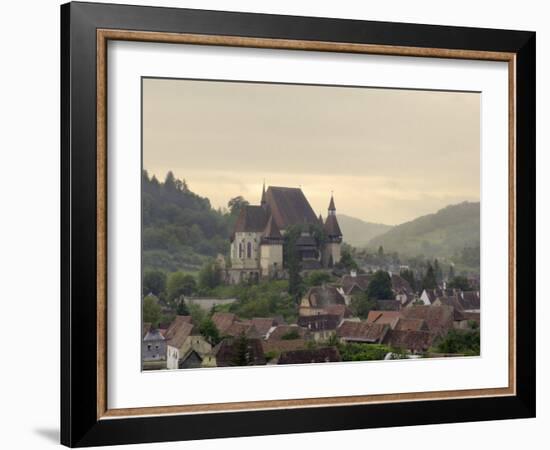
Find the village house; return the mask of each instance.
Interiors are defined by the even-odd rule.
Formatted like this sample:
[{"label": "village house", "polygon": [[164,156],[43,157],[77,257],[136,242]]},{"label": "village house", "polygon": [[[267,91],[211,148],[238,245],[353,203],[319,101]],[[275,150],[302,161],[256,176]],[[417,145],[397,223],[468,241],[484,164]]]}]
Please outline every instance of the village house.
[{"label": "village house", "polygon": [[285,232],[292,226],[313,225],[322,226],[328,239],[320,246],[305,229],[296,242],[296,249],[300,257],[302,270],[312,270],[331,267],[340,261],[341,245],[343,236],[337,221],[335,204],[332,195],[329,204],[327,217],[324,222],[317,216],[300,188],[278,187],[270,187],[266,190],[264,185],[260,205],[245,205],[241,209],[232,233],[230,252],[231,268],[227,271],[228,281],[232,284],[252,279],[257,280],[261,278],[282,278],[286,275],[283,266],[283,249]]},{"label": "village house", "polygon": [[337,336],[342,343],[363,343],[376,344],[381,343],[390,328],[388,324],[384,324],[370,323],[362,321],[361,322],[351,321],[343,321],[336,331]]},{"label": "village house", "polygon": [[327,342],[334,334],[335,336],[336,329],[341,323],[342,319],[339,315],[327,314],[320,314],[313,316],[300,316],[297,322],[298,326],[307,329],[315,342]]},{"label": "village house", "polygon": [[203,358],[211,349],[210,343],[202,336],[191,322],[191,316],[177,316],[167,330],[165,334],[166,346],[166,367],[169,369],[178,369],[190,364],[185,362],[188,357],[195,358]]},{"label": "village house", "polygon": [[[373,273],[359,274],[354,270],[352,270],[349,275],[343,275],[340,282],[341,286],[341,292],[345,299],[347,305],[349,305],[353,296],[360,295],[367,291],[370,282],[373,276]],[[383,299],[386,300],[397,300],[402,304],[409,302],[415,298],[415,294],[409,283],[404,278],[399,275],[390,273],[391,284],[394,297],[393,299]]]},{"label": "village house", "polygon": [[388,325],[393,328],[401,316],[401,313],[398,311],[384,311],[370,310],[367,316],[367,323],[374,323]]},{"label": "village house", "polygon": [[240,341],[233,337],[224,339],[211,350],[208,354],[204,355],[202,362],[202,367],[227,367],[243,365],[266,365],[266,360],[262,345],[261,339],[246,339],[246,350],[245,354],[241,354]]},{"label": "village house", "polygon": [[299,308],[299,316],[310,316],[330,313],[328,309],[333,306],[338,305],[345,307],[346,303],[345,299],[337,287],[328,285],[310,287],[303,297],[302,297]]},{"label": "village house", "polygon": [[384,339],[383,344],[396,349],[400,349],[408,352],[412,354],[418,354],[426,351],[431,347],[434,340],[433,334],[427,331],[399,330],[389,330]]},{"label": "village house", "polygon": [[142,350],[141,354],[142,358],[142,366],[143,370],[147,370],[164,369],[166,366],[166,348],[165,339],[162,335],[159,329],[152,328],[151,323],[144,323],[142,329]]},{"label": "village house", "polygon": [[401,312],[401,317],[408,319],[420,319],[424,321],[430,333],[435,337],[443,336],[447,334],[450,329],[453,328],[454,314],[454,308],[450,306],[433,306],[418,305],[403,309]]}]

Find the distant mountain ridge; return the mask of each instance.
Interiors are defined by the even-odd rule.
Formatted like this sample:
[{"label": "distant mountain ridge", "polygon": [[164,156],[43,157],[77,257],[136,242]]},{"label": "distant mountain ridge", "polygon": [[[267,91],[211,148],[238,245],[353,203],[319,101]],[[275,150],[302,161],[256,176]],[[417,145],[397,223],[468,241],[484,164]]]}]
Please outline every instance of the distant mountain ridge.
[{"label": "distant mountain ridge", "polygon": [[392,226],[378,223],[367,222],[360,219],[342,214],[338,214],[337,219],[343,234],[345,242],[355,247],[364,247],[368,244],[370,240],[380,235],[385,233],[392,228]]},{"label": "distant mountain ridge", "polygon": [[393,227],[386,232],[371,239],[368,244],[368,248],[377,248],[381,245],[386,253],[395,251],[404,256],[410,256],[423,255],[427,257],[451,257],[459,253],[466,247],[478,247],[480,240],[480,202],[464,202],[456,205],[450,205],[434,213],[419,217],[411,221]]}]

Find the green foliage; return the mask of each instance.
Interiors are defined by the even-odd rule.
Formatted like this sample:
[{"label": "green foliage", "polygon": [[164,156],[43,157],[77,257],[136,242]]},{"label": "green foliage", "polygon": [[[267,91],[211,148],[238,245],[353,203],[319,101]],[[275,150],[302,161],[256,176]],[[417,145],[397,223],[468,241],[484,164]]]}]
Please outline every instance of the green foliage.
[{"label": "green foliage", "polygon": [[185,316],[190,315],[189,309],[188,308],[184,300],[182,299],[177,302],[176,312],[178,316],[179,315]]},{"label": "green foliage", "polygon": [[183,296],[191,296],[196,290],[196,283],[195,279],[192,275],[188,274],[187,274],[180,271],[172,273],[168,276],[167,289],[167,299],[169,302],[173,302]]},{"label": "green foliage", "polygon": [[298,330],[294,329],[292,329],[281,336],[281,339],[284,340],[292,340],[299,339],[300,337]]},{"label": "green foliage", "polygon": [[369,299],[373,300],[378,299],[393,299],[394,295],[392,289],[391,278],[387,271],[377,270],[374,274],[371,280],[368,285],[366,293]]},{"label": "green foliage", "polygon": [[152,294],[158,296],[165,290],[166,286],[166,275],[163,271],[159,270],[146,270],[143,275],[143,294],[145,295]]},{"label": "green foliage", "polygon": [[434,289],[437,287],[437,283],[434,269],[430,262],[429,264],[428,262],[428,267],[426,273],[423,278],[422,283],[422,289]]},{"label": "green foliage", "polygon": [[447,206],[436,213],[423,216],[411,221],[394,227],[385,233],[372,239],[369,243],[370,248],[377,248],[383,244],[385,252],[397,250],[402,257],[409,257],[420,255],[431,258],[436,257],[453,258],[455,263],[460,263],[472,270],[479,272],[480,213],[480,206],[479,202],[474,203],[464,202],[459,204]]},{"label": "green foliage", "polygon": [[454,265],[451,264],[449,268],[448,276],[448,280],[452,280],[455,276],[455,274]]},{"label": "green foliage", "polygon": [[222,283],[222,271],[220,267],[217,262],[213,261],[207,261],[202,268],[199,273],[198,280],[199,278],[199,287],[204,290],[209,290],[214,288],[218,286]]},{"label": "green foliage", "polygon": [[206,318],[201,321],[199,328],[201,335],[205,337],[211,345],[215,346],[219,343],[221,339],[219,331],[214,322],[210,318]]},{"label": "green foliage", "polygon": [[359,270],[359,267],[357,263],[350,252],[346,250],[342,250],[341,254],[341,258],[338,264],[338,267],[341,267],[349,271],[350,270]]},{"label": "green foliage", "polygon": [[236,285],[219,287],[213,290],[212,294],[218,296],[218,292],[223,292],[225,297],[234,297],[238,299],[236,302],[222,308],[216,306],[216,311],[221,310],[229,311],[243,318],[266,317],[277,315],[283,316],[286,321],[290,323],[295,322],[297,313],[296,303],[294,299],[288,292],[288,281],[282,280],[275,281],[262,281],[257,284],[251,286],[245,285]]},{"label": "green foliage", "polygon": [[469,356],[475,356],[480,354],[480,333],[478,329],[469,331],[457,330],[452,329],[448,333],[439,343],[436,348],[436,351],[442,353],[457,353]]},{"label": "green foliage", "polygon": [[379,360],[383,360],[387,353],[392,351],[391,347],[379,344],[371,344],[350,343],[346,344],[340,344],[338,348],[343,361],[360,361]]},{"label": "green foliage", "polygon": [[147,295],[143,300],[142,306],[143,320],[144,323],[147,322],[151,323],[153,327],[157,328],[159,324],[161,317],[161,308],[156,297],[152,295]]},{"label": "green foliage", "polygon": [[238,197],[231,198],[228,203],[227,205],[229,209],[231,215],[236,216],[240,213],[240,211],[244,206],[249,205],[249,202],[246,200],[241,196],[236,196]]},{"label": "green foliage", "polygon": [[376,300],[370,300],[367,293],[363,293],[362,295],[353,296],[351,303],[351,308],[355,316],[359,317],[362,319],[366,319],[370,311],[376,308]]},{"label": "green foliage", "polygon": [[472,288],[467,278],[463,276],[455,276],[454,278],[450,280],[447,286],[449,288],[454,288],[466,291],[472,290]]},{"label": "green foliage", "polygon": [[333,280],[329,272],[323,271],[312,271],[305,277],[304,282],[308,287],[316,286],[320,286],[324,283],[328,283]]},{"label": "green foliage", "polygon": [[416,281],[414,274],[414,272],[410,269],[404,269],[400,271],[400,275],[403,279],[407,281],[413,290],[415,291],[417,290]]},{"label": "green foliage", "polygon": [[150,178],[144,170],[142,180],[142,221],[143,229],[142,238],[143,264],[146,269],[159,269],[167,271],[186,270],[196,270],[204,261],[206,257],[213,257],[219,253],[226,254],[229,248],[229,235],[234,219],[231,215],[212,209],[209,200],[193,193],[184,181],[176,179],[172,172],[168,173],[164,183],[159,183],[155,177]]},{"label": "green foliage", "polygon": [[236,366],[247,366],[253,363],[248,347],[248,340],[244,333],[243,333],[234,340],[235,352],[232,360],[229,365]]},{"label": "green foliage", "polygon": [[192,321],[195,325],[199,325],[204,321],[206,317],[206,313],[205,312],[199,305],[193,303],[188,306],[189,313],[192,317]]}]

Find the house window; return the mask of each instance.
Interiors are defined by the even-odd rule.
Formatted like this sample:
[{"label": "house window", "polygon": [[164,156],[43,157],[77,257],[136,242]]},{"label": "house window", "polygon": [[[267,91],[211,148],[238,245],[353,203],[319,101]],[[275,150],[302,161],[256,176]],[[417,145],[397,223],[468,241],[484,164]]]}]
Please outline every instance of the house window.
[{"label": "house window", "polygon": [[150,351],[151,351],[151,346],[149,343],[147,346],[147,350]]},{"label": "house window", "polygon": [[248,242],[247,245],[247,258],[251,258],[252,256],[252,246],[251,242]]}]

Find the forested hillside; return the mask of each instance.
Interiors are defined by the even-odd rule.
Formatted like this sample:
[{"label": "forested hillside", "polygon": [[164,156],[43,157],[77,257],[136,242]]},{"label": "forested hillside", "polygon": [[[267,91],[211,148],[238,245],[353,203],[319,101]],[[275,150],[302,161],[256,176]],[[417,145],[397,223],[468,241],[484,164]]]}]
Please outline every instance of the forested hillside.
[{"label": "forested hillside", "polygon": [[[470,259],[464,264],[474,266],[479,264],[480,220],[480,203],[465,202],[448,206],[433,214],[426,215],[394,227],[387,232],[370,240],[368,247],[375,249],[382,245],[385,252],[397,251],[400,256],[413,256],[422,255],[426,257],[453,258]],[[477,255],[476,258],[470,258],[470,254]]]},{"label": "forested hillside", "polygon": [[342,214],[338,214],[337,216],[340,227],[344,236],[344,241],[350,245],[358,248],[366,246],[371,239],[384,233],[393,228],[389,225],[377,223],[367,222],[360,219]]},{"label": "forested hillside", "polygon": [[192,192],[183,179],[178,181],[170,171],[163,182],[159,182],[155,176],[149,177],[145,170],[142,177],[142,223],[143,269],[160,269],[168,271],[182,270],[197,271],[208,257],[215,257],[218,253],[227,254],[230,231],[234,222],[234,216],[231,212],[214,210],[211,206],[209,200]]}]

